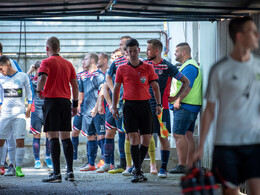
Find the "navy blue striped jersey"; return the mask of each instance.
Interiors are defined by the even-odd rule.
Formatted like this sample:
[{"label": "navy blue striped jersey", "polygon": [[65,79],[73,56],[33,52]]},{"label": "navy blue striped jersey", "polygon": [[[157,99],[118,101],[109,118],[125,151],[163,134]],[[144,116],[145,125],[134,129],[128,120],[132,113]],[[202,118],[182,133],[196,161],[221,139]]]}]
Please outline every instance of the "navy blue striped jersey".
[{"label": "navy blue striped jersey", "polygon": [[[160,89],[162,105],[164,108],[165,109],[169,109],[169,105],[168,98],[170,95],[170,90],[172,78],[173,77],[178,80],[180,80],[181,79],[183,75],[178,71],[177,67],[172,64],[164,59],[162,59],[158,64],[154,64],[152,61],[144,60],[147,62],[153,65],[153,66],[155,70],[156,74],[158,74],[159,78],[158,82]],[[152,87],[150,87],[150,91],[151,97],[150,102],[152,110],[155,110],[156,105],[156,101],[154,95]]]},{"label": "navy blue striped jersey", "polygon": [[105,77],[104,75],[100,70],[96,70],[96,71],[90,73],[89,71],[82,73],[81,76],[79,83],[79,90],[80,92],[84,92],[84,98],[83,102],[84,106],[83,107],[82,114],[86,115],[90,115],[90,111],[94,108],[97,101],[98,95],[101,85],[102,83],[103,85]]},{"label": "navy blue striped jersey", "polygon": [[[120,57],[114,60],[109,69],[108,74],[111,78],[112,76],[112,80],[114,84],[114,82],[116,73],[118,67],[128,62],[128,60],[123,56]],[[123,94],[123,85],[121,85],[120,92],[120,98],[119,102],[120,106],[123,105],[123,98],[122,100]]]}]

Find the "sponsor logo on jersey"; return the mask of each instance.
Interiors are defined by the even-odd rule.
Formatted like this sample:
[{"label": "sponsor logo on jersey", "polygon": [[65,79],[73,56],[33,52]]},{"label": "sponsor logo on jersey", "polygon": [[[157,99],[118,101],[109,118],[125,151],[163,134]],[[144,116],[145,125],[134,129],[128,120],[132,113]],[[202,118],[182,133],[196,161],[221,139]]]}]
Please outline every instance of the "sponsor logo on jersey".
[{"label": "sponsor logo on jersey", "polygon": [[18,88],[16,89],[4,89],[4,96],[5,98],[16,97],[22,97],[22,88]]}]

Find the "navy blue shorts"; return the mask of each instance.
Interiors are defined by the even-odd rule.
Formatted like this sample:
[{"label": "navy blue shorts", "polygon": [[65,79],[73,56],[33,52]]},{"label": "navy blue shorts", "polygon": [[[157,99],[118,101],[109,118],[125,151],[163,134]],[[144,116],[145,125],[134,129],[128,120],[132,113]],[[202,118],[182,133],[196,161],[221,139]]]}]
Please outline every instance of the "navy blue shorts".
[{"label": "navy blue shorts", "polygon": [[213,163],[212,170],[216,179],[216,181],[221,183],[227,187],[232,188],[236,187],[247,180],[253,178],[260,178],[260,144],[256,145],[238,146],[215,146],[213,154]]},{"label": "navy blue shorts", "polygon": [[35,134],[41,134],[42,128],[44,124],[43,121],[43,112],[41,111],[37,111],[35,112],[31,112],[31,122],[30,133]]},{"label": "navy blue shorts", "polygon": [[178,109],[180,110],[174,110],[173,113],[174,114],[173,121],[173,133],[178,134],[185,135],[187,131],[189,131],[194,132],[195,124],[197,117],[198,114],[196,113],[194,113],[182,108]]},{"label": "navy blue shorts", "polygon": [[140,132],[140,135],[151,134],[153,133],[153,120],[152,113],[150,105],[149,100],[141,101],[135,101],[125,100],[125,102],[123,108],[123,115],[124,125],[126,132],[127,133]]},{"label": "navy blue shorts", "polygon": [[73,122],[73,130],[80,131],[82,128],[82,114],[78,115],[78,114],[74,117]]},{"label": "navy blue shorts", "polygon": [[112,129],[118,128],[116,129],[120,132],[124,132],[123,128],[122,127],[122,114],[120,114],[118,120],[114,119],[113,116],[108,107],[107,106],[106,111],[105,123],[105,127],[107,130]]},{"label": "navy blue shorts", "polygon": [[[163,109],[163,113],[162,120],[169,133],[171,133],[170,115],[170,113],[169,109]],[[160,126],[159,121],[157,115],[153,114],[153,122],[154,128],[154,133],[158,133],[156,134],[160,135]],[[152,112],[154,113],[156,111]]]},{"label": "navy blue shorts", "polygon": [[99,135],[105,135],[105,114],[101,114],[103,115],[97,113],[97,114],[93,119],[91,116],[87,115],[83,115],[82,126],[82,135],[85,136],[89,136],[98,134]]}]

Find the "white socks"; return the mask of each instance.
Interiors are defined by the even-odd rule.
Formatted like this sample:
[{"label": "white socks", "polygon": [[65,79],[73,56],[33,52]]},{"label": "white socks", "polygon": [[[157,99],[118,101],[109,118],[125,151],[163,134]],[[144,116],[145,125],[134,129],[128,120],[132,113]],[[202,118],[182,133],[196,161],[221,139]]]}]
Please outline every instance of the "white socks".
[{"label": "white socks", "polygon": [[25,149],[23,148],[18,148],[17,146],[16,151],[16,167],[21,167],[23,162],[25,151]]}]

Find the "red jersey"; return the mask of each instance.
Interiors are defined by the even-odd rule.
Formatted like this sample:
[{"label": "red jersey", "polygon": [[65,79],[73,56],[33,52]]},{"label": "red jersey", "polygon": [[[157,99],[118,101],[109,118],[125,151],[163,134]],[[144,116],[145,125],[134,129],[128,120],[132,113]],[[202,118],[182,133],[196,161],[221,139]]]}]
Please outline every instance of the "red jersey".
[{"label": "red jersey", "polygon": [[158,80],[158,76],[155,72],[153,66],[145,62],[140,61],[140,65],[136,67],[132,66],[129,62],[118,67],[116,74],[116,78],[114,82],[123,83],[124,92],[123,95],[123,99],[130,100],[147,100],[151,98],[151,96],[149,92],[150,82],[157,80]]},{"label": "red jersey", "polygon": [[76,79],[76,73],[74,68],[72,64],[67,60],[58,55],[54,55],[42,61],[41,65],[39,69],[39,75],[43,74],[47,74],[48,75],[46,83],[44,87],[43,96],[49,98],[63,98],[70,99],[71,97],[70,83],[71,79]]}]

